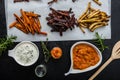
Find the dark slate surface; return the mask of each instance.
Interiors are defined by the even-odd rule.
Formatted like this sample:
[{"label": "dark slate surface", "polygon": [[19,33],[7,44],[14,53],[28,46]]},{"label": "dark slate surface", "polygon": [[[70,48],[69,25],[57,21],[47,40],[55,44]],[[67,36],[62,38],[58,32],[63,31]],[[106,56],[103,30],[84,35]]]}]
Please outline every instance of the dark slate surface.
[{"label": "dark slate surface", "polygon": [[[37,65],[41,63],[42,63],[43,57],[43,55],[41,51],[41,47],[39,42],[35,42],[39,48],[41,53],[40,54],[39,60],[33,65],[28,67],[24,67],[19,65],[10,57],[8,57],[8,54],[6,50],[0,58],[0,80],[88,80],[88,79],[100,66],[97,68],[91,71],[79,74],[71,75],[70,75],[66,77],[65,78],[64,73],[68,71],[70,66],[70,54],[69,56],[70,50],[69,52],[71,45],[78,41],[67,41],[59,42],[55,41],[57,42],[48,42],[48,48],[50,51],[52,47],[56,46],[60,46],[63,50],[63,54],[62,58],[58,60],[50,59],[48,63],[47,64],[47,69],[48,71],[45,77],[41,78],[36,77],[35,73],[34,75],[34,70]],[[109,46],[109,49],[104,51],[102,55],[103,56],[103,60],[101,65],[110,57],[111,51],[114,44],[119,40],[120,40],[120,1],[118,0],[112,0],[112,13],[111,17],[112,21],[111,20],[112,30],[112,39],[108,40],[105,40],[105,44]],[[120,80],[120,60],[116,60],[111,63],[94,79],[96,80]],[[2,37],[6,36],[6,28],[5,13],[4,4],[4,0],[0,0],[0,37]],[[89,41],[88,39],[88,42],[90,42],[94,44],[93,41]],[[18,43],[14,43],[16,44],[11,48],[10,49],[14,48],[14,46]]]}]

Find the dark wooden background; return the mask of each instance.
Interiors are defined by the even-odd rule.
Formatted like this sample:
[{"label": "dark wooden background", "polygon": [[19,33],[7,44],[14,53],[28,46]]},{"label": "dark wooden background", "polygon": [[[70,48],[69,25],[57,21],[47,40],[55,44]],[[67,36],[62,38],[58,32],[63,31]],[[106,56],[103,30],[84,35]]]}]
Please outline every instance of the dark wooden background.
[{"label": "dark wooden background", "polygon": [[[47,64],[46,63],[47,69],[47,74],[43,78],[39,78],[35,75],[34,71],[36,66],[42,63],[43,61],[43,55],[41,49],[40,42],[33,42],[39,47],[40,51],[40,56],[38,60],[34,65],[27,67],[20,66],[20,65],[16,63],[14,59],[8,56],[8,51],[5,51],[1,57],[0,55],[0,80],[88,80],[88,79],[100,66],[97,68],[93,70],[88,72],[71,75],[70,75],[66,77],[65,78],[64,73],[65,73],[69,70],[70,64],[70,49],[73,44],[78,41],[57,41],[53,42],[51,41],[50,43],[49,41],[47,46],[49,50],[55,46],[60,46],[63,50],[63,55],[61,59],[57,60],[55,60],[51,58]],[[103,59],[101,66],[109,57],[110,57],[113,45],[118,41],[120,40],[120,1],[118,0],[112,0],[111,13],[112,13],[111,18],[112,38],[109,40],[105,40],[105,44],[109,46],[109,49],[107,49],[102,53]],[[95,79],[96,80],[120,80],[120,60],[115,60],[106,67]],[[0,37],[2,37],[6,36],[7,32],[6,31],[6,24],[5,13],[4,0],[0,0]],[[13,47],[10,48],[10,49],[14,48],[17,43],[15,43]],[[89,40],[86,41],[90,42],[94,44],[94,42]]]}]

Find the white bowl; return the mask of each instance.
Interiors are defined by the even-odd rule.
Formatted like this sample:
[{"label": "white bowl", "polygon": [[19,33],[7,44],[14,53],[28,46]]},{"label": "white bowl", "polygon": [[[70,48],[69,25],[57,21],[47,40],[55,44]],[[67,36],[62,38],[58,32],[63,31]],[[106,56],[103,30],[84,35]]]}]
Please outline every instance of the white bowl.
[{"label": "white bowl", "polygon": [[38,60],[39,56],[39,50],[37,46],[33,43],[29,41],[22,41],[21,43],[17,44],[15,48],[13,50],[9,50],[8,56],[13,57],[17,63],[23,66],[29,66],[33,64]]},{"label": "white bowl", "polygon": [[[100,50],[94,45],[88,42],[82,41],[78,42],[76,42],[76,43],[72,45],[70,52],[71,61],[71,65],[69,70],[66,74],[65,72],[65,76],[69,75],[70,74],[81,73],[89,71],[94,69],[100,65],[102,61],[102,56]],[[79,44],[86,44],[92,47],[96,50],[98,54],[100,59],[97,64],[96,64],[93,66],[91,66],[85,69],[79,70],[81,69],[74,69],[73,66],[73,48],[77,45]]]}]

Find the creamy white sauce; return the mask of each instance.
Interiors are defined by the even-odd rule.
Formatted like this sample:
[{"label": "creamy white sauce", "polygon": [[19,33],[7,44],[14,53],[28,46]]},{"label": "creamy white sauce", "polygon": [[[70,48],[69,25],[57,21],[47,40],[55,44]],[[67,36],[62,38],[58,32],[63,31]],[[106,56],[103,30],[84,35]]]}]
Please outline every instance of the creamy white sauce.
[{"label": "creamy white sauce", "polygon": [[25,44],[22,44],[17,47],[16,46],[15,53],[15,57],[19,64],[26,65],[30,65],[34,63],[38,58],[39,54],[37,49],[33,44],[27,43],[23,43]]}]

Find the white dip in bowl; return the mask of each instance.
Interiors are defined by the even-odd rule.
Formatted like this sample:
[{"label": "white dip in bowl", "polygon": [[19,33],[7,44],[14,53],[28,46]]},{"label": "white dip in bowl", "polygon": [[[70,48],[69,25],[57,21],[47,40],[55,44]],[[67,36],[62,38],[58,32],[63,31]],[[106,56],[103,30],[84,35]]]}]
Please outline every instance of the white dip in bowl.
[{"label": "white dip in bowl", "polygon": [[20,43],[12,50],[10,50],[8,55],[14,58],[18,64],[22,65],[23,66],[29,66],[35,63],[39,57],[39,51],[37,46],[33,43],[29,41],[24,41]]}]

